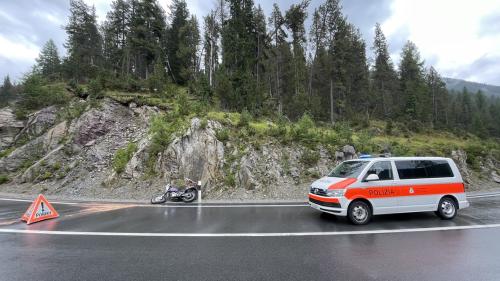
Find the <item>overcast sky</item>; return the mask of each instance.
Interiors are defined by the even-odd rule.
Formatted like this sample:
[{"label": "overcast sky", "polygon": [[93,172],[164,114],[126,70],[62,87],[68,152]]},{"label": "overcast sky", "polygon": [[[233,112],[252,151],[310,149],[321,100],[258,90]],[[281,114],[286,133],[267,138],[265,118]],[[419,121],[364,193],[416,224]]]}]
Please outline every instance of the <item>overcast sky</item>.
[{"label": "overcast sky", "polygon": [[[491,84],[500,85],[500,1],[485,0],[372,0],[343,0],[344,12],[352,23],[359,27],[368,45],[372,46],[373,28],[376,22],[380,22],[388,40],[391,54],[395,63],[399,62],[399,53],[406,40],[411,40],[416,43],[427,66],[433,65],[443,76]],[[62,26],[66,23],[68,16],[69,0],[0,0],[0,78],[8,74],[14,79],[18,79],[32,67],[40,49],[46,41],[52,38],[64,55],[63,46],[66,36]],[[211,0],[199,1],[187,0],[190,11],[198,16],[201,23],[201,17],[215,5]],[[84,0],[88,3],[95,5],[101,22],[110,7],[111,0]],[[254,0],[256,4],[261,4],[268,16],[272,7],[272,1]],[[277,1],[283,11],[296,1],[288,0]],[[311,0],[310,15],[314,8],[321,4],[324,0]],[[166,10],[170,0],[160,0],[161,4]],[[367,53],[371,56],[370,48]]]}]

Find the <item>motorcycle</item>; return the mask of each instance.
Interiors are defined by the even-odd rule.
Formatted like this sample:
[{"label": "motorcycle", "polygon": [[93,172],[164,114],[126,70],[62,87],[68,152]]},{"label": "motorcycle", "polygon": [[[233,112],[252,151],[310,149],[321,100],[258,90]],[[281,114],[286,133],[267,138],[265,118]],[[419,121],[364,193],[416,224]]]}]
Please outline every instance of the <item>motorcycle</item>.
[{"label": "motorcycle", "polygon": [[192,202],[196,200],[198,195],[198,191],[201,187],[201,181],[196,182],[190,179],[186,178],[186,185],[185,189],[181,190],[180,189],[169,184],[165,185],[165,191],[163,194],[156,196],[151,199],[151,204],[160,204],[164,203],[169,200],[176,202],[182,201],[186,203]]}]

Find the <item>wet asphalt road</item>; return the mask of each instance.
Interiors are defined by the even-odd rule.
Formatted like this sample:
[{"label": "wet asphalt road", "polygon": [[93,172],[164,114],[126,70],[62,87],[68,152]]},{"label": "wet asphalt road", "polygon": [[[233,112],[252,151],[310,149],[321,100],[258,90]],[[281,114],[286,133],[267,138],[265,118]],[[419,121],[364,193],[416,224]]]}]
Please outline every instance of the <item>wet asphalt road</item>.
[{"label": "wet asphalt road", "polygon": [[[128,204],[53,204],[62,217],[28,226],[18,220],[30,203],[0,200],[0,230],[30,230],[59,231],[63,233],[86,232],[101,232],[111,236],[8,233],[0,233],[0,280],[256,280],[464,280],[500,280],[500,228],[452,230],[421,232],[282,237],[273,235],[304,232],[385,231],[420,228],[434,228],[477,225],[500,224],[500,197],[470,199],[472,207],[461,211],[454,221],[442,221],[430,213],[391,215],[375,217],[370,226],[350,226],[345,219],[321,214],[309,207],[294,203],[283,206],[229,206],[206,205],[202,207],[175,206],[159,207],[139,206]],[[222,234],[238,234],[242,237],[182,237],[183,233]],[[181,237],[146,237],[158,233],[178,233]],[[114,236],[113,233],[142,233],[146,236]],[[270,237],[245,237],[253,233],[268,233]]]}]

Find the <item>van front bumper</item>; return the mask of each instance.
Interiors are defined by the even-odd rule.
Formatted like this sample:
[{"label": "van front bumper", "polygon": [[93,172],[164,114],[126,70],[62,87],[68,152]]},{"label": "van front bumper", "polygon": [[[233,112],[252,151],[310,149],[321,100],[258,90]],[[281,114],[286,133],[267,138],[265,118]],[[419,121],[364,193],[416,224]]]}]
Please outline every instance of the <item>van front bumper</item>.
[{"label": "van front bumper", "polygon": [[467,201],[460,201],[459,204],[459,209],[461,209],[466,208],[470,206],[470,203]]},{"label": "van front bumper", "polygon": [[326,197],[310,194],[309,197],[309,205],[313,208],[320,211],[340,216],[346,216],[348,211],[344,208],[342,208],[342,204],[341,204],[340,200],[331,200],[335,198],[332,198]]}]

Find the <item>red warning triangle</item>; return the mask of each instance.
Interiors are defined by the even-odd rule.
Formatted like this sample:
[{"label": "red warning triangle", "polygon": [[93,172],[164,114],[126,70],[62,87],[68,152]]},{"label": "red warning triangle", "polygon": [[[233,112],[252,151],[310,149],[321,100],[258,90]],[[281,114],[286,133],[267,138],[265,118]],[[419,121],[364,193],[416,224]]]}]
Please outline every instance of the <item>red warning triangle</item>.
[{"label": "red warning triangle", "polygon": [[24,214],[20,220],[27,222],[28,225],[37,222],[49,219],[58,217],[59,215],[57,212],[44,196],[41,193],[30,206]]}]

